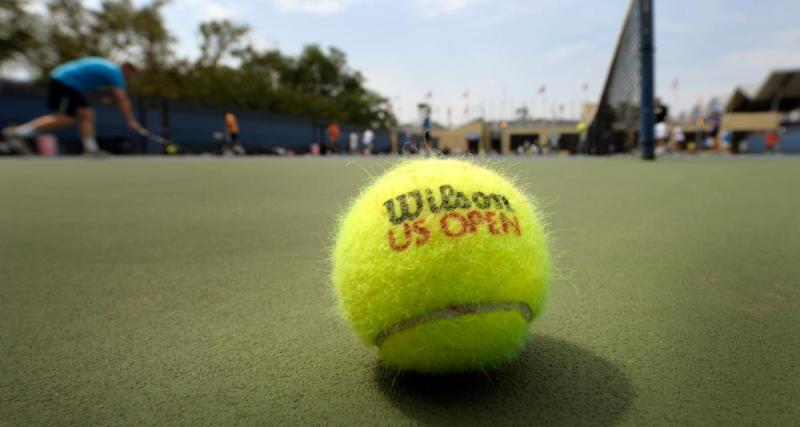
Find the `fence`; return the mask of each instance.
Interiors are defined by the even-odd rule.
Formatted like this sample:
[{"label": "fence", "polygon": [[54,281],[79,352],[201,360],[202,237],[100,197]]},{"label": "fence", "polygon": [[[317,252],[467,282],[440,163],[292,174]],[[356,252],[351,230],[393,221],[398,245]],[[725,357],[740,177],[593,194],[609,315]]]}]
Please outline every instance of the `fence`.
[{"label": "fence", "polygon": [[[134,107],[137,118],[142,124],[155,133],[168,137],[191,153],[216,152],[222,143],[214,138],[215,133],[224,131],[223,115],[228,110],[237,116],[240,129],[240,141],[250,153],[271,154],[281,149],[301,154],[309,152],[312,143],[327,145],[325,130],[328,123],[305,118],[174,101],[158,98],[141,98],[133,97]],[[97,138],[101,147],[117,154],[153,154],[162,152],[162,147],[133,134],[128,130],[124,120],[109,95],[96,94],[89,97],[95,113]],[[0,82],[0,127],[12,124],[19,124],[46,113],[46,85]],[[77,130],[74,126],[54,133],[58,139],[60,154],[72,154],[82,151]],[[390,136],[388,131],[375,129],[374,152],[386,152],[390,151]],[[345,147],[350,132],[362,133],[366,128],[345,123],[340,125],[342,136],[338,146]]]}]

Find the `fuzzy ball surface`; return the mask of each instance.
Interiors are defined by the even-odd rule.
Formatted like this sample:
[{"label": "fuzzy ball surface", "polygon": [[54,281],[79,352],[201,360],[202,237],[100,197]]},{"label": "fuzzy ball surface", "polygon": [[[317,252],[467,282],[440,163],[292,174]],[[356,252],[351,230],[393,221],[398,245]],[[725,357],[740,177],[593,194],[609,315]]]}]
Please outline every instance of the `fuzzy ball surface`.
[{"label": "fuzzy ball surface", "polygon": [[343,315],[363,342],[377,347],[384,363],[396,369],[433,373],[462,372],[496,367],[519,353],[528,335],[529,323],[538,315],[547,294],[550,264],[547,240],[538,209],[531,199],[508,179],[499,173],[470,161],[442,159],[421,159],[401,162],[364,189],[341,219],[333,251],[333,282]]}]

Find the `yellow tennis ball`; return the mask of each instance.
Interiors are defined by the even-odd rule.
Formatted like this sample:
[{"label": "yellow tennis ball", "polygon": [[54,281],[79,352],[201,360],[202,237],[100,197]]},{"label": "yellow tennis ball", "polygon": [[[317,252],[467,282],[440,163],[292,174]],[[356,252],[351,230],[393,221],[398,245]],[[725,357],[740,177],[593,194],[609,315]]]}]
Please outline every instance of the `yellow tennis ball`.
[{"label": "yellow tennis ball", "polygon": [[459,160],[425,159],[404,162],[390,170],[363,190],[341,220],[333,252],[333,282],[342,312],[361,340],[377,347],[384,363],[397,369],[437,373],[467,371],[494,367],[518,354],[528,335],[529,322],[539,314],[547,292],[550,266],[547,240],[537,208],[525,194],[500,174],[471,162]]}]

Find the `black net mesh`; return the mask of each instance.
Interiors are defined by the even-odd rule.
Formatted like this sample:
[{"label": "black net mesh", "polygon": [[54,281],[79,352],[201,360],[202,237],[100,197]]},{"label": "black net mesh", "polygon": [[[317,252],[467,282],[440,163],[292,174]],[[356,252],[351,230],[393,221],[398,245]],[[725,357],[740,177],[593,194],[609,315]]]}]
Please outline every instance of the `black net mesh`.
[{"label": "black net mesh", "polygon": [[588,151],[593,154],[627,151],[636,145],[636,137],[639,124],[639,114],[641,102],[641,61],[640,48],[641,26],[639,0],[631,0],[629,7],[610,67],[593,122],[589,126]]}]

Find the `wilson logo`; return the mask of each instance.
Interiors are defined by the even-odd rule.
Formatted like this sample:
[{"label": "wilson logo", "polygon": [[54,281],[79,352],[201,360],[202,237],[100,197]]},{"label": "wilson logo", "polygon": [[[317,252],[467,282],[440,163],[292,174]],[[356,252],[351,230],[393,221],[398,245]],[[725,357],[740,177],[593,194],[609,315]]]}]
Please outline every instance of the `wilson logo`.
[{"label": "wilson logo", "polygon": [[395,197],[384,202],[390,224],[387,234],[388,242],[392,249],[399,252],[404,251],[413,245],[422,246],[431,239],[431,227],[439,228],[444,235],[451,238],[457,238],[470,234],[484,232],[497,236],[504,235],[521,236],[522,232],[518,219],[507,197],[501,194],[479,192],[467,193],[456,190],[452,185],[441,185],[436,192],[430,188],[423,190],[414,190]]}]

